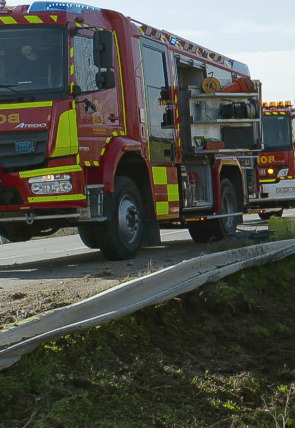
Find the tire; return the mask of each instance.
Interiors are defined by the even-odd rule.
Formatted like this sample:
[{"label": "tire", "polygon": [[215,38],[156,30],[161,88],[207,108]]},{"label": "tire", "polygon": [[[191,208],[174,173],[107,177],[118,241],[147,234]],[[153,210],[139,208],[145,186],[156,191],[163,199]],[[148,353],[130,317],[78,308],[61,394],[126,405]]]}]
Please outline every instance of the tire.
[{"label": "tire", "polygon": [[[210,240],[215,241],[225,238],[235,233],[238,221],[237,215],[232,217],[226,217],[213,220],[209,220],[205,223],[201,222],[193,222],[188,225],[188,230],[193,240],[198,243],[204,243]],[[232,183],[227,179],[223,179],[220,186],[221,204],[221,214],[228,214],[237,212],[237,198]]]},{"label": "tire", "polygon": [[143,232],[143,211],[141,195],[137,187],[133,181],[126,177],[117,177],[115,180],[115,187],[111,205],[111,216],[110,221],[99,224],[98,233],[101,253],[109,260],[123,260],[130,259],[135,257],[141,245]]},{"label": "tire", "polygon": [[269,220],[271,216],[280,217],[282,217],[283,213],[283,209],[279,211],[278,211],[271,212],[261,213],[258,214],[260,218],[260,219],[265,220]]},{"label": "tire", "polygon": [[215,240],[213,228],[213,222],[215,222],[215,220],[209,221],[211,220],[204,222],[200,222],[198,221],[189,223],[188,228],[189,233],[192,239],[197,243],[206,243],[211,240]]},{"label": "tire", "polygon": [[85,224],[78,226],[78,232],[81,240],[86,247],[93,249],[99,249],[100,247],[98,233],[98,229],[99,225],[96,223],[91,223],[89,224]]},{"label": "tire", "polygon": [[0,228],[0,235],[7,239],[11,242],[24,242],[29,240],[34,236],[36,235],[39,230],[39,228],[37,232],[36,227],[25,224],[27,225],[7,225]]},{"label": "tire", "polygon": [[[237,213],[238,209],[237,199],[233,185],[229,179],[223,179],[221,183],[220,191],[221,197],[221,213],[224,214]],[[221,218],[217,220],[217,226],[216,231],[218,239],[225,238],[235,233],[238,222],[238,216],[233,216],[231,217],[227,217]]]}]

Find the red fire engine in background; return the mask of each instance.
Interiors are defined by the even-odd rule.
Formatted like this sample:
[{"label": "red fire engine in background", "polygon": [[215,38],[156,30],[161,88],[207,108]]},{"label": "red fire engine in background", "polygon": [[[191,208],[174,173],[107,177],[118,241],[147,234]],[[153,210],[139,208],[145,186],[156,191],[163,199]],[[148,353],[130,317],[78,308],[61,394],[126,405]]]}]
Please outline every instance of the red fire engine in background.
[{"label": "red fire engine in background", "polygon": [[263,139],[264,147],[259,156],[260,195],[258,199],[252,201],[262,207],[258,215],[263,219],[269,219],[271,215],[281,216],[284,208],[291,208],[295,207],[295,154],[294,147],[295,141],[294,126],[295,110],[292,106],[290,101],[280,101],[278,102],[263,103],[262,118]]},{"label": "red fire engine in background", "polygon": [[35,2],[30,6],[7,7],[1,1],[0,12],[0,156],[1,174],[0,205],[0,234],[11,241],[22,241],[52,233],[62,227],[77,226],[82,241],[91,248],[99,248],[106,258],[116,260],[134,257],[141,246],[159,244],[160,227],[187,227],[194,241],[205,241],[213,236],[218,239],[234,233],[251,199],[257,196],[257,174],[255,161],[261,142],[260,83],[251,81],[247,66],[181,38],[125,17],[121,13],[73,3]]}]

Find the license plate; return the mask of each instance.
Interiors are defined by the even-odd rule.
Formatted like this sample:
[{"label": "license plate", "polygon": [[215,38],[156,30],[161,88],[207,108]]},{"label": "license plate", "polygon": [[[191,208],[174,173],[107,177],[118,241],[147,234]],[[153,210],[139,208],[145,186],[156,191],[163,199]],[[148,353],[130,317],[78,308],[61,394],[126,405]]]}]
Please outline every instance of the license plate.
[{"label": "license plate", "polygon": [[30,142],[17,142],[16,145],[16,152],[20,153],[24,153],[33,152],[34,150],[34,146],[33,142],[29,141]]}]

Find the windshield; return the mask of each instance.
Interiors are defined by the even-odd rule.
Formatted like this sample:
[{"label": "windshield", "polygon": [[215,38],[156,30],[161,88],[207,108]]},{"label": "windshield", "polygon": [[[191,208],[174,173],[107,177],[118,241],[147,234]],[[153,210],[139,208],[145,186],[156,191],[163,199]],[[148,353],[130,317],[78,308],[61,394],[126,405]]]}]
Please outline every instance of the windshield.
[{"label": "windshield", "polygon": [[20,99],[23,96],[34,95],[35,99],[41,99],[56,98],[57,94],[61,92],[64,82],[63,72],[64,66],[64,55],[63,30],[59,27],[45,26],[32,28],[27,26],[15,28],[0,27],[0,100]]},{"label": "windshield", "polygon": [[262,122],[263,126],[263,134],[264,150],[287,150],[291,148],[291,137],[290,116],[263,116]]}]

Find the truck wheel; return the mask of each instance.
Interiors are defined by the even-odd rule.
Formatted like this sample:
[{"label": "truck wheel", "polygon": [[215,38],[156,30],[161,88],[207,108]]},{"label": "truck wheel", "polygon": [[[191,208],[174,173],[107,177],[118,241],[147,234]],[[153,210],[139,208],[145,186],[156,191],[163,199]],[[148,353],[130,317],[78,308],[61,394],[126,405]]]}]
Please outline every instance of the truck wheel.
[{"label": "truck wheel", "polygon": [[198,221],[194,222],[190,222],[188,226],[188,230],[191,237],[196,243],[205,243],[209,241],[211,240],[209,239],[215,240],[215,238],[213,228],[214,228],[213,224],[216,220],[209,220],[205,222],[200,222]]},{"label": "truck wheel", "polygon": [[115,180],[115,187],[112,201],[110,221],[100,224],[98,231],[101,252],[108,260],[121,260],[133,258],[135,257],[141,245],[143,230],[143,212],[141,195],[137,187],[133,181],[126,177],[117,177]]},{"label": "truck wheel", "polygon": [[88,224],[85,224],[78,226],[78,231],[80,238],[85,246],[92,249],[98,249],[100,248],[98,236],[98,230],[97,230],[99,226],[97,223],[92,223]]},{"label": "truck wheel", "polygon": [[[237,198],[232,184],[229,179],[222,179],[220,190],[221,194],[221,213],[224,214],[236,213],[238,210]],[[216,235],[217,239],[221,239],[226,237],[235,233],[238,221],[238,216],[233,216],[231,217],[227,217],[221,218],[217,220],[216,229]]]},{"label": "truck wheel", "polygon": [[[189,223],[188,228],[190,235],[195,242],[200,242],[204,243],[210,240],[219,240],[224,238],[235,233],[238,220],[239,219],[235,216],[231,217],[226,217],[214,220],[209,220],[206,222],[193,222]],[[221,183],[220,192],[221,190],[221,214],[227,214],[237,212],[237,200],[235,192],[232,183],[227,179],[223,179]]]},{"label": "truck wheel", "polygon": [[279,211],[278,211],[271,212],[261,213],[258,214],[260,218],[260,219],[265,220],[269,220],[271,216],[280,217],[282,217],[283,213],[283,209]]}]

